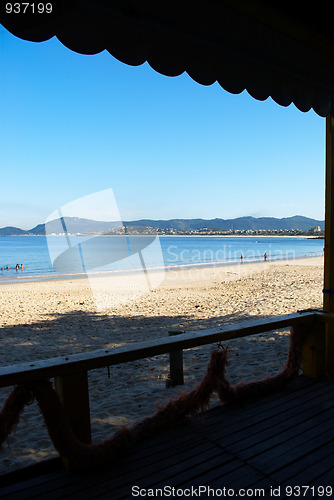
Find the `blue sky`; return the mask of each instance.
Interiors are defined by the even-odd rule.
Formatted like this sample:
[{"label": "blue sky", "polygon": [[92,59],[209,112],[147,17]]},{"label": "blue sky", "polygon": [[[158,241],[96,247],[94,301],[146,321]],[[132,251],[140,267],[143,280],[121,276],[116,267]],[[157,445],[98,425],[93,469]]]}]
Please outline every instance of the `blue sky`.
[{"label": "blue sky", "polygon": [[320,219],[324,219],[324,164],[325,120],[312,112],[302,113],[292,105],[287,108],[279,106],[270,99],[260,103],[246,93],[235,95],[227,93],[217,84],[207,87],[196,84],[186,73],[174,79],[160,75],[147,64],[137,67],[128,66],[118,61],[105,51],[95,56],[79,55],[66,48],[55,38],[43,43],[33,43],[17,39],[0,26],[0,164],[1,174],[0,227],[8,225],[29,228],[44,221],[55,209],[80,197],[105,189],[112,188],[123,220],[186,218],[232,218],[246,215],[284,217],[299,214]]}]

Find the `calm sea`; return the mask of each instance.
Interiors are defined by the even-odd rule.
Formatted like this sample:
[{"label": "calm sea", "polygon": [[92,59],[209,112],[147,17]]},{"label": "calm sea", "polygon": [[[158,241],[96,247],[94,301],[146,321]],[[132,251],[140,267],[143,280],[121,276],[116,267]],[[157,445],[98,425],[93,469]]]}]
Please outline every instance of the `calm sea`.
[{"label": "calm sea", "polygon": [[[111,265],[107,265],[97,270],[115,271],[120,272],[138,268],[140,263],[149,268],[189,266],[221,264],[230,264],[239,262],[242,253],[244,263],[262,261],[265,252],[270,260],[280,260],[323,255],[324,240],[320,239],[297,237],[262,237],[188,236],[163,236],[158,239],[148,237],[147,243],[154,241],[153,245],[147,244],[146,251],[139,252],[140,259],[123,258],[125,253],[119,253],[116,261]],[[0,237],[0,269],[0,281],[27,280],[42,279],[46,277],[58,277],[62,275],[80,275],[86,270],[70,260],[68,268],[54,268],[51,262],[47,240],[44,236]],[[53,236],[48,238],[52,259],[64,250],[64,237]],[[74,246],[88,238],[71,237]],[[104,237],[104,242],[106,246],[110,245],[110,237]],[[16,264],[23,264],[23,270],[16,271]]]}]

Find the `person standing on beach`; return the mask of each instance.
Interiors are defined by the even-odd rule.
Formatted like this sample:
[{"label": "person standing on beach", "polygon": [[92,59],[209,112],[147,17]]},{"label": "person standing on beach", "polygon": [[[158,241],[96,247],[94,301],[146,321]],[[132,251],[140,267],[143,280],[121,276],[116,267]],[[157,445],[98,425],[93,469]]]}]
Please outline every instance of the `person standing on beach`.
[{"label": "person standing on beach", "polygon": [[268,260],[267,259],[267,255],[265,251],[264,256],[264,261]]},{"label": "person standing on beach", "polygon": [[240,257],[241,263],[243,263],[243,255],[242,253]]}]

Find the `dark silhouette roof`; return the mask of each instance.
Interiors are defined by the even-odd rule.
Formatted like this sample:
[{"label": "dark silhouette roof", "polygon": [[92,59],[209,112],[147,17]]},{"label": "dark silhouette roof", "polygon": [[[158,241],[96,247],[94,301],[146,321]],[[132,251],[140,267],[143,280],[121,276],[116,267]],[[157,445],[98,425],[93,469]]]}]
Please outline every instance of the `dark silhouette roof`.
[{"label": "dark silhouette roof", "polygon": [[139,65],[147,61],[157,72],[170,76],[176,76],[186,71],[194,80],[204,85],[210,85],[216,81],[229,92],[239,93],[245,89],[256,99],[264,100],[270,96],[280,105],[286,106],[293,102],[302,112],[312,109],[322,117],[334,111],[334,38],[332,25],[332,1],[319,0],[315,2],[254,0],[59,0],[52,2],[53,13],[31,13],[31,7],[24,13],[6,14],[6,1],[1,4],[0,22],[14,35],[27,40],[40,42],[55,36],[67,47],[79,53],[94,54],[106,50],[120,61],[132,65]]}]

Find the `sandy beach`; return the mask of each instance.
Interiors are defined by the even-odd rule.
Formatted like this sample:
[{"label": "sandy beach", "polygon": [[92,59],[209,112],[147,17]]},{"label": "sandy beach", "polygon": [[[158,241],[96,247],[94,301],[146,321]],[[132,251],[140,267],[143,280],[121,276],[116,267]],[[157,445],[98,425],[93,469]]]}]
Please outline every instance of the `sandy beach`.
[{"label": "sandy beach", "polygon": [[[94,296],[87,279],[75,279],[5,284],[0,287],[1,299],[0,366],[121,345],[132,342],[166,336],[171,329],[190,331],[218,326],[237,321],[290,313],[309,308],[322,307],[323,269],[323,257],[316,257],[289,261],[242,264],[234,266],[208,267],[170,271],[161,276],[161,285],[136,299],[101,312],[96,310]],[[202,379],[213,345],[184,351],[185,386],[166,389],[169,367],[168,355],[133,362],[113,367],[90,372],[89,377],[93,441],[98,442],[108,437],[120,426],[154,413],[156,403],[162,403],[183,391],[190,389]],[[287,353],[289,332],[284,330],[229,341],[231,356],[227,374],[232,382],[248,381],[276,373],[284,364]],[[0,473],[6,472],[56,454],[35,403],[26,409],[15,434],[11,436],[0,455]],[[0,389],[0,408],[9,392],[11,388]],[[114,277],[120,282],[125,279],[131,283],[136,282],[137,276]]]}]

